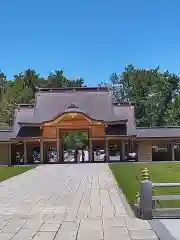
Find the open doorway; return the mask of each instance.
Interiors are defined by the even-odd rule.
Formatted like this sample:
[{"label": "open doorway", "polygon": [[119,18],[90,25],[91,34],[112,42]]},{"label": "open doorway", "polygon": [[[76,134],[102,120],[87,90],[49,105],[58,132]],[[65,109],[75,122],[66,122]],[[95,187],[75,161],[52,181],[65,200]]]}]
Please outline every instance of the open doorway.
[{"label": "open doorway", "polygon": [[11,146],[11,161],[12,165],[15,165],[24,164],[24,146],[23,142],[19,141],[18,143],[12,143]]},{"label": "open doorway", "polygon": [[166,144],[157,144],[152,146],[152,161],[171,161],[172,159],[172,149],[171,144],[164,143]]},{"label": "open doorway", "polygon": [[97,139],[92,141],[92,155],[93,153],[92,160],[94,162],[105,162],[106,160],[106,143],[104,138],[102,139]]},{"label": "open doorway", "polygon": [[88,131],[67,131],[69,132],[64,132],[62,137],[63,141],[63,162],[66,163],[78,163],[89,162],[89,155],[88,146],[89,148],[88,139]]}]

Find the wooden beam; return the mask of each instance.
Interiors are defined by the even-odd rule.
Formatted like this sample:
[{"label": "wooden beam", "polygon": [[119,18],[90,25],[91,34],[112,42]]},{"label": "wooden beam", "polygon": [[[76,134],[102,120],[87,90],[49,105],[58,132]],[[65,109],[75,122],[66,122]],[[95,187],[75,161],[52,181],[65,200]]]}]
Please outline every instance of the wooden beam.
[{"label": "wooden beam", "polygon": [[89,152],[89,162],[92,162],[93,160],[93,152],[92,149],[93,151],[92,142],[92,137],[91,139],[92,133],[92,129],[90,126],[89,128],[88,136],[89,140],[89,150],[88,148]]},{"label": "wooden beam", "polygon": [[26,165],[27,161],[27,143],[25,139],[24,141],[24,162]]},{"label": "wooden beam", "polygon": [[109,149],[108,138],[106,138],[105,141],[105,149],[106,157],[106,161],[109,161]]},{"label": "wooden beam", "polygon": [[121,160],[123,161],[125,157],[126,153],[125,152],[125,143],[122,139],[121,144],[121,155],[122,159]]},{"label": "wooden beam", "polygon": [[175,159],[175,153],[174,148],[174,144],[171,144],[172,157],[172,161],[176,160]]},{"label": "wooden beam", "polygon": [[11,146],[11,142],[9,142],[8,152],[9,150],[8,154],[9,160],[8,164],[11,165],[12,164],[11,153],[11,149],[12,151]]},{"label": "wooden beam", "polygon": [[41,164],[44,163],[44,140],[41,140],[40,143],[40,160]]}]

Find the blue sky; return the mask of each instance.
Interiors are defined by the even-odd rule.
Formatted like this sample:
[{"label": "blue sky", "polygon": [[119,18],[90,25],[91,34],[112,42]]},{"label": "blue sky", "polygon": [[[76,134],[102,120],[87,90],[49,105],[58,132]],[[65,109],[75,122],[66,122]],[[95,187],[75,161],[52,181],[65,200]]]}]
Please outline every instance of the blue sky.
[{"label": "blue sky", "polygon": [[127,1],[113,0],[70,0],[53,0],[49,1],[45,0],[33,0],[29,1],[19,0],[1,0],[1,7],[0,36],[0,68],[10,78],[15,74],[27,68],[34,68],[43,76],[47,75],[50,71],[63,68],[66,76],[70,78],[83,77],[88,85],[92,86],[102,81],[107,81],[110,73],[116,72],[120,73],[126,65],[131,63],[139,67],[151,68],[160,65],[161,70],[168,69],[179,74],[180,70],[180,13],[179,15],[180,4],[179,0],[166,1],[158,0],[144,1],[146,0],[131,0]]}]

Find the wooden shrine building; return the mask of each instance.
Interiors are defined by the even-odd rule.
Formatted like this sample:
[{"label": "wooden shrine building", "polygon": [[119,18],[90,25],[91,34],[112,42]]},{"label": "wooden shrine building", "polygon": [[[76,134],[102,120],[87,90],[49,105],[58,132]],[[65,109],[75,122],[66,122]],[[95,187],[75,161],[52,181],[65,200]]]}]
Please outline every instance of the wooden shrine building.
[{"label": "wooden shrine building", "polygon": [[[104,149],[106,156],[106,160],[109,161],[114,158],[120,161],[124,158],[127,153],[134,151],[137,153],[138,161],[167,160],[180,160],[179,148],[180,138],[180,127],[152,128],[137,128],[135,122],[134,106],[129,103],[113,104],[111,92],[106,88],[91,88],[86,87],[82,88],[67,88],[53,89],[41,88],[37,91],[34,104],[19,104],[15,110],[13,126],[9,131],[0,131],[0,164],[16,164],[16,152],[22,152],[24,157],[24,163],[32,163],[32,149],[39,148],[40,154],[40,163],[47,163],[47,151],[51,145],[56,151],[58,162],[62,164],[64,160],[63,141],[63,135],[68,132],[77,131],[85,131],[88,135],[88,144],[89,162],[93,161],[93,153],[96,148]],[[119,153],[113,155],[112,150]]]}]

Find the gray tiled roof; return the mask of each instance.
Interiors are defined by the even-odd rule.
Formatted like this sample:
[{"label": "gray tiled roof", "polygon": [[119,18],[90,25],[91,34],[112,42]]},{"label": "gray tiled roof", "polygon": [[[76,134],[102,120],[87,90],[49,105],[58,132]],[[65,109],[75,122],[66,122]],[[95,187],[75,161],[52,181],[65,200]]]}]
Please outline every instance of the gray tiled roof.
[{"label": "gray tiled roof", "polygon": [[142,138],[154,138],[152,137],[156,138],[160,137],[164,138],[171,137],[180,137],[180,128],[178,127],[156,127],[152,128],[138,128],[136,129],[137,137]]},{"label": "gray tiled roof", "polygon": [[66,90],[68,91],[46,92],[41,92],[37,93],[37,99],[35,109],[34,116],[37,121],[46,121],[50,120],[59,115],[62,114],[69,105],[74,104],[82,111],[86,114],[93,119],[100,120],[106,120],[104,121],[113,120],[119,120],[113,112],[110,92],[109,94],[107,90],[103,90],[97,91],[85,91],[79,90],[73,91]]},{"label": "gray tiled roof", "polygon": [[15,136],[16,136],[19,131],[20,127],[19,122],[23,122],[32,117],[34,112],[34,107],[33,109],[32,105],[19,105],[17,109],[15,111],[14,117],[13,132]]},{"label": "gray tiled roof", "polygon": [[134,112],[134,106],[133,106],[126,104],[121,104],[123,105],[119,104],[121,105],[116,105],[114,106],[114,110],[115,114],[119,117],[121,116],[121,118],[126,119],[128,119],[127,126],[127,131],[128,135],[136,135],[136,126]]},{"label": "gray tiled roof", "polygon": [[28,118],[33,115],[33,113],[34,109],[32,107],[28,107],[31,105],[19,105],[21,106],[17,106],[19,107],[15,109],[14,118],[14,122],[11,131],[0,131],[0,141],[7,141],[11,138],[12,138],[16,137],[20,129],[20,126],[18,122],[26,120]]},{"label": "gray tiled roof", "polygon": [[76,105],[80,112],[84,112],[86,114],[91,118],[96,120],[111,121],[116,121],[125,120],[123,114],[117,115],[114,112],[111,93],[109,92],[107,88],[100,88],[99,90],[92,88],[81,89],[77,88],[74,92],[73,89],[46,91],[41,91],[37,92],[36,97],[36,101],[34,111],[34,115],[29,118],[27,118],[24,122],[40,123],[45,121],[49,121],[58,116],[66,111],[66,108],[72,104]]},{"label": "gray tiled roof", "polygon": [[12,135],[12,131],[6,130],[1,130],[0,133],[0,141],[3,142],[3,141],[6,142],[10,140],[8,139],[10,139]]}]

